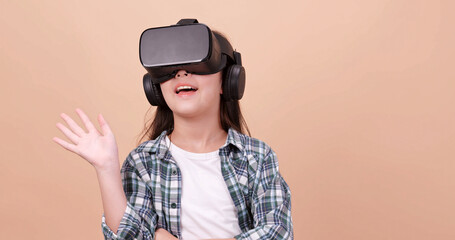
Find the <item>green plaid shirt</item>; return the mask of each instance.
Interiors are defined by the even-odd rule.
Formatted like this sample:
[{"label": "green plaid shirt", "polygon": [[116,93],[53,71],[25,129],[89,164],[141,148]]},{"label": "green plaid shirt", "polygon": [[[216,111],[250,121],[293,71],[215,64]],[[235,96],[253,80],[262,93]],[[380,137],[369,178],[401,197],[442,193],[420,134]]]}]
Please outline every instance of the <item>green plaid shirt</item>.
[{"label": "green plaid shirt", "polygon": [[[238,222],[242,232],[234,238],[247,240],[266,239],[293,239],[293,225],[291,215],[291,195],[290,188],[280,174],[276,154],[268,145],[258,139],[252,138],[238,132],[231,128],[225,143],[219,150],[221,161],[221,170],[226,184],[237,210]],[[127,200],[127,206],[116,235],[106,224],[104,213],[102,217],[102,228],[105,239],[154,239],[155,228],[163,228],[175,236],[181,238],[181,224],[180,220],[181,208],[181,187],[182,175],[165,142],[166,130],[154,140],[146,141],[130,152],[123,164],[121,170],[123,185]]]}]

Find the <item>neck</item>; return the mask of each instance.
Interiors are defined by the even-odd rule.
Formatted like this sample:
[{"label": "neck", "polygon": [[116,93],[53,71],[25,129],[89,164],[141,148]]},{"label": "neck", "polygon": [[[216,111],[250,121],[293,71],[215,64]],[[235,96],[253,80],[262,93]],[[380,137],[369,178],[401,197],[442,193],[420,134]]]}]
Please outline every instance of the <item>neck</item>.
[{"label": "neck", "polygon": [[227,134],[221,126],[220,118],[220,114],[209,116],[200,116],[191,118],[178,116],[179,115],[174,114],[174,129],[169,137],[172,142],[179,147],[187,151],[198,153],[212,152],[219,149],[226,141]]}]

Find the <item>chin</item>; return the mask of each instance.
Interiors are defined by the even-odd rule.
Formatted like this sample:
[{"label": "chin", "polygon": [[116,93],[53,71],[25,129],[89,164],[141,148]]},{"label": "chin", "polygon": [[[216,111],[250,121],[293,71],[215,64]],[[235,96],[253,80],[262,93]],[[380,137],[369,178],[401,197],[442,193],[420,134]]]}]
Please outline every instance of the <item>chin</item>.
[{"label": "chin", "polygon": [[180,105],[180,106],[172,108],[170,109],[173,111],[174,115],[177,115],[183,117],[193,117],[198,115],[199,114],[200,114],[197,108],[192,106],[184,106]]}]

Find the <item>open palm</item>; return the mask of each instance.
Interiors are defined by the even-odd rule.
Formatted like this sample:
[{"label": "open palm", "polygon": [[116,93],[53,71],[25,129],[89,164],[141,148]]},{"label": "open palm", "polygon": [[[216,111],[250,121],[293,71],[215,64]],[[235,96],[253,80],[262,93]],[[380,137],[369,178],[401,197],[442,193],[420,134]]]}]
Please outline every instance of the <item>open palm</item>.
[{"label": "open palm", "polygon": [[56,126],[70,139],[72,143],[67,142],[54,136],[53,140],[66,149],[77,154],[85,159],[97,169],[99,170],[114,167],[118,167],[119,162],[118,157],[118,147],[114,136],[109,126],[100,113],[98,116],[98,121],[102,130],[102,134],[98,131],[87,116],[81,109],[77,108],[76,111],[83,122],[88,132],[84,131],[76,122],[67,115],[63,113],[60,115],[66,122],[71,129],[66,128],[63,124],[59,123]]}]

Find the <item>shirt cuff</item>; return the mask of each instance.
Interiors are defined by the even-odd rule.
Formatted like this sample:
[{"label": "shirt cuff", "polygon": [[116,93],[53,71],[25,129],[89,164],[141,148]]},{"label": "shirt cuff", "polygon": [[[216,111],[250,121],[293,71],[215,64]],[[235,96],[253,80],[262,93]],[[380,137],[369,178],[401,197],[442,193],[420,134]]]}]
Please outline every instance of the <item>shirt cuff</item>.
[{"label": "shirt cuff", "polygon": [[[105,221],[105,216],[103,212],[102,217],[102,227],[103,233],[106,239],[118,239],[118,235],[112,231]],[[127,205],[120,223],[117,233],[121,231],[120,227],[125,223],[128,221],[128,216],[131,216],[132,208],[129,202],[127,202]]]}]

